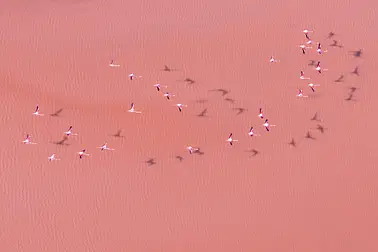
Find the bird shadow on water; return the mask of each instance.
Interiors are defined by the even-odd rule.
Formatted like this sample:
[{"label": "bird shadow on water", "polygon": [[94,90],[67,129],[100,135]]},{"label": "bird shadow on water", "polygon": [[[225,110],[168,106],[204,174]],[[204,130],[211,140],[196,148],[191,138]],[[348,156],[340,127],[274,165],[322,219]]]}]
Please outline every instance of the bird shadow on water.
[{"label": "bird shadow on water", "polygon": [[220,88],[216,89],[212,89],[207,91],[210,92],[217,92],[221,93],[222,97],[223,96],[227,95],[230,91]]},{"label": "bird shadow on water", "polygon": [[150,158],[146,161],[144,162],[148,164],[148,166],[156,165],[157,164],[155,158]]},{"label": "bird shadow on water", "polygon": [[350,73],[357,76],[360,76],[359,67],[360,66],[356,66],[352,72]]},{"label": "bird shadow on water", "polygon": [[316,128],[320,133],[324,134],[325,130],[326,130],[328,129],[323,126],[319,124],[318,124]]},{"label": "bird shadow on water", "polygon": [[360,58],[362,55],[362,49],[358,49],[360,50],[349,51],[348,53],[352,55],[356,58]]},{"label": "bird shadow on water", "polygon": [[180,162],[182,162],[184,159],[182,156],[178,155],[176,155],[175,158]]},{"label": "bird shadow on water", "polygon": [[335,80],[333,81],[339,83],[341,82],[344,82],[345,78],[346,77],[342,74]]},{"label": "bird shadow on water", "polygon": [[327,36],[327,39],[329,39],[333,38],[336,34],[333,32],[329,32]]},{"label": "bird shadow on water", "polygon": [[260,154],[260,151],[259,151],[255,149],[250,149],[245,151],[252,154],[251,155],[250,157],[254,157]]},{"label": "bird shadow on water", "polygon": [[209,117],[207,114],[208,110],[206,107],[205,109],[200,112],[200,113],[195,116],[199,117]]},{"label": "bird shadow on water", "polygon": [[351,86],[350,88],[349,86],[350,94],[351,94],[355,92],[356,92],[357,88],[358,87]]},{"label": "bird shadow on water", "polygon": [[314,121],[321,122],[321,119],[319,119],[319,116],[317,112],[316,112],[312,118],[309,120]]},{"label": "bird shadow on water", "polygon": [[235,103],[235,100],[231,98],[225,98],[224,100],[233,104]]},{"label": "bird shadow on water", "polygon": [[174,71],[178,71],[179,69],[172,68],[167,65],[166,64],[162,70],[161,68],[161,71],[170,72]]},{"label": "bird shadow on water", "polygon": [[317,139],[313,137],[310,131],[307,131],[306,135],[305,136],[306,139],[316,140]]},{"label": "bird shadow on water", "polygon": [[70,144],[66,143],[68,139],[67,135],[66,137],[65,135],[62,140],[57,141],[53,142],[54,144],[62,146],[67,146]]},{"label": "bird shadow on water", "polygon": [[333,47],[343,48],[343,45],[340,44],[338,40],[333,40],[333,43],[328,46]]},{"label": "bird shadow on water", "polygon": [[60,109],[51,114],[50,115],[50,116],[55,117],[61,116],[60,115],[63,110],[63,108]]},{"label": "bird shadow on water", "polygon": [[345,97],[345,101],[351,101],[355,102],[358,100],[354,99],[354,94],[352,93],[350,93],[346,99]]},{"label": "bird shadow on water", "polygon": [[189,85],[194,85],[192,84],[196,83],[196,81],[188,77],[184,79],[184,82]]},{"label": "bird shadow on water", "polygon": [[316,66],[317,62],[316,60],[310,60],[310,63],[309,61],[308,66]]},{"label": "bird shadow on water", "polygon": [[118,138],[124,138],[124,137],[122,134],[121,136],[122,130],[118,130],[115,134],[110,135],[110,136]]},{"label": "bird shadow on water", "polygon": [[248,110],[244,108],[233,108],[233,110],[237,110],[238,111],[236,115],[239,115],[245,112],[246,111]]},{"label": "bird shadow on water", "polygon": [[297,147],[297,143],[293,137],[292,139],[289,143],[288,141],[288,144],[293,147]]}]

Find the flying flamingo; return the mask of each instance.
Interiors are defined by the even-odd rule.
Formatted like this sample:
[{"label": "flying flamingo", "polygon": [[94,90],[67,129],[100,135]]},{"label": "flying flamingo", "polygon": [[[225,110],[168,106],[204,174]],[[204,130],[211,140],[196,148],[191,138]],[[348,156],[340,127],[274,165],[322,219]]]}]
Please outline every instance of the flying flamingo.
[{"label": "flying flamingo", "polygon": [[199,150],[198,148],[195,148],[191,146],[189,146],[185,148],[189,151],[190,155],[191,154]]},{"label": "flying flamingo", "polygon": [[143,76],[137,76],[133,73],[132,73],[128,75],[130,80],[132,80],[137,77],[140,78]]},{"label": "flying flamingo", "polygon": [[107,143],[104,144],[100,147],[96,147],[102,150],[100,151],[107,150],[116,150],[108,147],[107,148]]},{"label": "flying flamingo", "polygon": [[111,62],[109,64],[110,67],[120,67],[120,65],[118,64],[114,64],[114,60],[111,60]]},{"label": "flying flamingo", "polygon": [[271,63],[275,63],[280,61],[278,60],[276,60],[272,55],[269,61]]},{"label": "flying flamingo", "polygon": [[317,43],[317,52],[320,54],[324,53],[322,52],[327,52],[328,50],[323,51],[321,47],[321,43]]},{"label": "flying flamingo", "polygon": [[180,113],[181,111],[182,113],[182,109],[183,107],[187,107],[187,105],[181,104],[174,104],[176,105],[172,105],[178,107]]},{"label": "flying flamingo", "polygon": [[260,117],[262,120],[264,117],[262,108],[259,108],[259,112],[258,117]]},{"label": "flying flamingo", "polygon": [[55,158],[55,154],[52,154],[52,155],[48,157],[49,162],[50,161],[59,160],[61,159]]},{"label": "flying flamingo", "polygon": [[304,32],[306,39],[309,40],[305,43],[308,44],[312,44],[312,41],[308,34],[314,31],[310,31],[306,29],[302,31]]},{"label": "flying flamingo", "polygon": [[303,98],[307,98],[309,96],[304,96],[303,94],[303,90],[301,89],[299,89],[299,94],[298,92],[297,97]]},{"label": "flying flamingo", "polygon": [[86,149],[81,150],[83,151],[78,152],[80,160],[81,159],[84,157],[82,156],[88,156],[91,154],[86,153]]},{"label": "flying flamingo", "polygon": [[160,91],[161,89],[161,87],[163,87],[167,88],[169,86],[162,86],[162,85],[158,83],[154,85],[153,86],[157,88],[157,91]]},{"label": "flying flamingo", "polygon": [[302,71],[300,71],[300,79],[303,80],[309,80],[310,78],[309,77],[305,77],[304,74],[304,72]]},{"label": "flying flamingo", "polygon": [[254,127],[251,127],[249,133],[248,131],[248,135],[252,137],[253,136],[259,136],[259,135],[254,133]]},{"label": "flying flamingo", "polygon": [[270,127],[273,126],[277,126],[275,125],[271,125],[268,123],[268,119],[266,119],[263,125],[266,129],[268,131],[270,131]]},{"label": "flying flamingo", "polygon": [[303,31],[303,32],[308,40],[311,41],[311,40],[308,34],[314,32],[306,29],[304,30]]},{"label": "flying flamingo", "polygon": [[319,86],[321,85],[317,84],[309,83],[308,85],[311,89],[314,93],[315,91],[315,87]]},{"label": "flying flamingo", "polygon": [[66,134],[68,136],[76,136],[79,134],[73,133],[72,132],[73,127],[71,125],[68,130],[69,131],[64,132],[64,134]]},{"label": "flying flamingo", "polygon": [[44,116],[44,114],[40,114],[39,111],[39,106],[37,105],[34,113],[33,114],[33,115],[40,116]]},{"label": "flying flamingo", "polygon": [[30,141],[31,137],[29,134],[27,134],[25,140],[21,142],[23,142],[25,144],[38,144]]},{"label": "flying flamingo", "polygon": [[128,112],[135,113],[139,113],[139,114],[143,112],[140,111],[135,111],[134,106],[135,108],[135,104],[133,103],[131,103],[131,107],[128,111]]},{"label": "flying flamingo", "polygon": [[318,61],[318,62],[315,69],[316,70],[321,74],[322,72],[322,70],[325,71],[329,70],[327,69],[323,69],[320,67],[320,61]]},{"label": "flying flamingo", "polygon": [[169,101],[170,99],[170,97],[174,97],[175,95],[168,92],[166,92],[165,94],[164,92],[164,97],[166,97]]},{"label": "flying flamingo", "polygon": [[302,54],[305,54],[306,53],[306,49],[310,49],[313,47],[308,47],[305,45],[302,44],[298,46],[302,49]]},{"label": "flying flamingo", "polygon": [[231,145],[233,145],[233,142],[237,142],[239,140],[234,140],[232,137],[232,135],[234,134],[230,133],[229,137],[226,141]]}]

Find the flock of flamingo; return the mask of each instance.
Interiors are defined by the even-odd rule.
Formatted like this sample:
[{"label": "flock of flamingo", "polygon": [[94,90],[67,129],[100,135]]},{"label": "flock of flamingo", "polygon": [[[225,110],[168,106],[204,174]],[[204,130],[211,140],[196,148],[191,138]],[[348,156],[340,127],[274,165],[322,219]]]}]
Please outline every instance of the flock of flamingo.
[{"label": "flock of flamingo", "polygon": [[[299,48],[301,48],[302,54],[306,54],[307,50],[313,48],[312,45],[316,46],[316,52],[321,55],[329,50],[323,50],[320,42],[314,44],[309,34],[314,32],[306,29],[303,32],[307,41],[300,45]],[[262,125],[268,133],[272,127],[276,126],[269,123],[269,121],[263,113],[263,109],[259,107],[257,115],[262,121]],[[320,61],[313,61],[312,66],[313,64],[315,70],[320,74],[329,69],[322,69]],[[198,153],[201,151],[198,147],[188,146],[186,148],[189,154]],[[73,132],[73,128],[71,125],[66,132],[63,132],[66,137],[74,136],[78,134]],[[228,144],[233,145],[234,142],[238,142],[239,141],[233,138],[233,133],[230,133],[226,141]],[[21,143],[35,145],[36,143],[31,141],[31,135],[27,134],[25,139]],[[130,108],[127,112],[139,114],[143,112],[135,110],[135,104],[131,102]],[[308,86],[313,93],[317,90],[315,89],[321,85],[308,82]],[[162,96],[169,100],[177,95],[165,91]],[[299,98],[307,98],[309,95],[305,95],[303,89],[299,88],[297,96]],[[116,150],[108,147],[106,142],[102,146],[96,147],[102,151],[106,150],[113,151]],[[261,135],[255,133],[253,125],[247,133],[250,137],[259,136]],[[169,88],[158,83],[153,85],[159,93],[164,88]],[[77,153],[81,160],[84,156],[89,156],[85,149],[83,149]],[[35,111],[31,115],[38,116],[43,116],[45,115],[40,113],[40,108],[37,104]],[[177,107],[179,112],[182,112],[184,107],[188,106],[184,104],[178,103],[173,105]],[[49,162],[50,161],[60,160],[55,153],[48,157]],[[300,71],[300,80],[310,80],[310,78],[305,76],[304,71]],[[128,75],[131,81],[137,78],[143,77],[132,73]],[[271,55],[269,62],[271,64],[280,62],[280,60],[276,59]],[[121,66],[112,60],[111,61],[108,66],[114,68]],[[329,45],[331,46],[341,47],[334,39],[334,44]],[[361,50],[355,52],[355,56],[359,57],[361,54]],[[165,65],[164,71],[172,71],[169,67]],[[192,84],[194,81],[188,78],[185,81]],[[227,92],[223,89],[213,90],[216,91]],[[324,128],[321,126],[317,128],[323,132]],[[358,69],[357,67],[353,73],[358,74]],[[329,38],[336,34],[330,32]],[[294,140],[292,140],[291,145],[295,146]],[[340,81],[343,77],[342,75],[336,82]],[[356,88],[351,88],[353,93]],[[313,120],[317,120],[315,115]]]}]

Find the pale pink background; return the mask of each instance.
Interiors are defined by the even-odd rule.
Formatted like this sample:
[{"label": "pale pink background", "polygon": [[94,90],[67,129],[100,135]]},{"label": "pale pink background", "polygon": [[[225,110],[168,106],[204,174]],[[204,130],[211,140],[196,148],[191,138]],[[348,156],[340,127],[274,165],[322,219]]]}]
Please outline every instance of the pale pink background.
[{"label": "pale pink background", "polygon": [[[10,0],[0,3],[0,79],[2,108],[0,186],[0,251],[144,251],[185,251],[333,252],[378,251],[377,237],[378,225],[376,150],[377,68],[377,11],[372,1],[239,1],[169,1],[41,0],[33,1]],[[304,28],[313,29],[312,37],[330,51],[320,57],[313,50],[303,57],[298,46],[304,41]],[[309,93],[306,83],[298,79],[300,69],[322,86],[306,100],[296,99],[297,88],[302,87]],[[169,86],[169,90],[177,95],[171,102],[160,96],[152,85],[158,81]],[[274,127],[269,134],[263,130],[257,111],[261,105]],[[70,139],[67,146],[56,145],[71,124],[79,135]],[[319,60],[329,71],[320,76],[308,64],[310,59]],[[309,120],[317,111],[327,130],[323,135],[314,129],[317,123]],[[235,104],[229,104],[220,94],[207,91],[216,88],[224,88],[232,91],[226,96],[235,99]],[[344,48],[331,48],[326,37],[332,30]],[[204,155],[189,155],[185,149],[188,144],[202,147]],[[355,102],[345,102],[349,86],[356,86]],[[246,134],[252,124],[262,136],[252,139]],[[231,147],[224,142],[231,131],[239,142]],[[106,142],[117,151],[103,152],[95,148]],[[355,59],[348,50],[364,49],[363,58]],[[178,102],[189,105],[181,115],[172,105]],[[132,101],[143,115],[126,113]],[[21,145],[26,133],[39,145]],[[80,160],[76,153],[86,147],[91,156]],[[36,104],[40,105],[44,117],[31,116]],[[132,71],[143,78],[130,82],[126,77]],[[55,152],[61,161],[49,163],[47,157]],[[287,144],[293,136],[298,142],[298,148],[292,148]],[[118,69],[107,67],[111,59],[122,65]],[[316,138],[315,142],[303,137],[309,129]],[[360,77],[348,74],[358,65],[361,71]],[[252,158],[246,149],[259,149],[260,154]],[[179,70],[172,72],[160,71],[166,64]],[[234,107],[248,108],[244,114],[237,116]],[[341,74],[347,75],[344,83],[332,82]],[[194,116],[208,108],[208,119]],[[191,86],[182,81],[189,76],[197,82]],[[144,161],[155,157],[157,164],[149,167]],[[268,64],[271,54],[281,61],[276,64]],[[61,117],[47,116],[62,107]],[[121,128],[125,138],[112,137]],[[184,157],[182,164],[175,158],[176,154]],[[198,99],[207,99],[206,103],[197,103]]]}]

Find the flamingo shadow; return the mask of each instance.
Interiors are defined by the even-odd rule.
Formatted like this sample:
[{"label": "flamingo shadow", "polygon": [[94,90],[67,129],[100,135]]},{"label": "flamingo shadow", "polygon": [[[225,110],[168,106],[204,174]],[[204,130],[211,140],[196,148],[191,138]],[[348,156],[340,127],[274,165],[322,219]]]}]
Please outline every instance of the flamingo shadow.
[{"label": "flamingo shadow", "polygon": [[62,140],[53,142],[54,144],[63,146],[67,146],[70,145],[65,142],[69,139],[68,138],[67,136],[64,136]]},{"label": "flamingo shadow", "polygon": [[50,115],[50,116],[55,117],[61,116],[60,115],[63,110],[63,108],[60,109],[55,112],[51,114]]},{"label": "flamingo shadow", "polygon": [[125,137],[121,135],[122,131],[123,130],[118,130],[116,133],[111,135],[112,136],[118,138],[123,138]]},{"label": "flamingo shadow", "polygon": [[156,162],[154,158],[151,158],[146,161],[144,162],[148,164],[148,166],[151,166],[156,164]]}]

